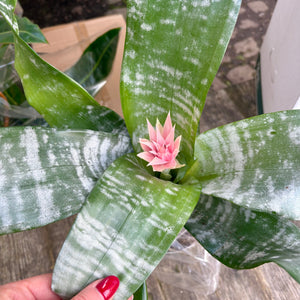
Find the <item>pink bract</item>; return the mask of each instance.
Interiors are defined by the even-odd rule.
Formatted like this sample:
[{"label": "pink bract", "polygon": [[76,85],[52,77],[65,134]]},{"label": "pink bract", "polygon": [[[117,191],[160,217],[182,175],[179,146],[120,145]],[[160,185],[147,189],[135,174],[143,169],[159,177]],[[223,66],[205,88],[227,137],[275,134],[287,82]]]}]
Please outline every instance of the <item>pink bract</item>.
[{"label": "pink bract", "polygon": [[147,118],[149,137],[150,140],[144,139],[139,140],[141,147],[145,151],[136,155],[148,162],[148,166],[152,166],[153,171],[161,172],[168,169],[174,169],[179,168],[185,166],[176,161],[176,156],[178,155],[180,146],[181,136],[177,137],[174,142],[175,124],[173,127],[169,112],[163,127],[157,119],[156,126],[155,130]]}]

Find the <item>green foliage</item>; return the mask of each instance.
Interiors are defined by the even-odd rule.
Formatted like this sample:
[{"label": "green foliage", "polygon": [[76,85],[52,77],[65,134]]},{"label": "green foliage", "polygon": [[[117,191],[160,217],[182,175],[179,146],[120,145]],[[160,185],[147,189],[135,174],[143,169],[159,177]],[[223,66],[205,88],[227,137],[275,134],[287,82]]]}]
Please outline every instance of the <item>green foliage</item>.
[{"label": "green foliage", "polygon": [[[29,43],[47,43],[46,39],[37,25],[32,23],[30,20],[24,17],[23,18],[16,16],[17,22],[18,24],[20,37],[26,42]],[[0,18],[0,43],[13,43],[14,41],[14,37],[11,28],[4,18]]]},{"label": "green foliage", "polygon": [[[104,83],[106,78],[111,70],[117,46],[119,29],[113,29],[98,38],[88,46],[76,64],[68,70],[65,73],[81,85],[93,96],[95,96]],[[0,87],[10,106],[9,107],[4,103],[0,103],[0,115],[1,113],[1,107],[5,106],[5,115],[9,117],[10,126],[36,124],[44,124],[46,123],[40,115],[38,120],[34,119],[37,113],[32,107],[28,107],[23,89],[19,78],[13,66],[14,54],[13,48],[10,46],[3,46],[0,50],[0,58],[1,56],[0,67],[2,70],[0,77],[1,80]],[[34,29],[31,35],[35,34]],[[29,33],[32,28],[28,28]],[[22,36],[22,31],[20,31],[20,35]]]},{"label": "green foliage", "polygon": [[141,285],[154,269],[164,255],[192,212],[199,198],[200,190],[198,186],[182,186],[153,177],[140,165],[135,154],[128,154],[115,161],[105,172],[92,191],[78,216],[60,253],[55,266],[52,284],[53,290],[63,297],[71,297],[89,283],[97,279],[113,274],[120,279],[120,286],[113,299],[119,300],[129,298]]},{"label": "green foliage", "polygon": [[195,145],[195,154],[196,162],[186,175],[184,182],[200,182],[204,194],[220,197],[241,206],[257,210],[276,213],[295,220],[300,219],[300,141],[300,109],[291,111],[279,112],[258,116],[210,130],[198,136]]},{"label": "green foliage", "polygon": [[72,130],[63,131],[59,130],[35,127],[11,127],[7,128],[0,128],[0,225],[0,235],[12,232],[35,228],[65,218],[78,212],[95,183],[105,170],[115,159],[124,154],[132,151],[129,138],[123,135],[100,132]]},{"label": "green foliage", "polygon": [[137,300],[148,300],[147,286],[145,281],[141,286],[134,294],[134,299]]},{"label": "green foliage", "polygon": [[193,158],[193,148],[200,116],[205,102],[206,95],[216,73],[223,56],[235,24],[241,1],[232,0],[224,1],[191,1],[155,0],[151,1],[143,0],[139,1],[129,0],[127,4],[127,34],[122,68],[121,85],[122,106],[124,116],[128,130],[132,138],[135,151],[140,152],[139,139],[147,136],[146,117],[154,125],[157,118],[164,121],[169,110],[176,127],[176,136],[182,135],[182,145],[178,160],[182,163],[189,163]]},{"label": "green foliage", "polygon": [[120,116],[111,110],[98,104],[80,85],[41,59],[19,36],[15,35],[15,67],[21,79],[28,102],[43,116],[50,126],[59,128],[88,129],[117,133],[117,132],[124,133],[127,131],[124,123]]},{"label": "green foliage", "polygon": [[19,84],[17,83],[15,83],[5,90],[4,89],[3,93],[7,100],[9,104],[15,105],[19,105],[23,104],[26,100],[23,90]]},{"label": "green foliage", "polygon": [[291,276],[300,283],[300,229],[291,222],[274,214],[257,211],[244,208],[218,197],[210,196],[202,194],[195,210],[185,227],[212,255],[223,263],[230,267],[238,269],[246,269],[255,267],[268,262],[274,262],[286,269]]},{"label": "green foliage", "polygon": [[119,29],[113,29],[98,38],[86,48],[78,62],[64,73],[72,78],[82,86],[93,96],[97,94],[105,82],[106,77],[108,76],[112,68],[113,63],[116,52],[118,41]]},{"label": "green foliage", "polygon": [[[196,131],[207,92],[221,61],[235,23],[240,4],[239,0],[217,1],[161,0],[128,0],[128,25],[121,84],[123,112],[135,152],[141,151],[138,140],[147,136],[146,117],[153,125],[156,118],[164,120],[169,111],[176,126],[176,135],[182,135],[182,146],[179,161],[188,165],[177,174],[176,183],[156,178],[148,172],[135,153],[115,159],[132,150],[124,121],[112,111],[99,105],[88,92],[73,80],[46,63],[30,48],[19,33],[13,10],[15,0],[0,1],[0,11],[13,31],[15,44],[15,65],[22,82],[28,102],[39,111],[52,127],[73,129],[69,131],[31,127],[0,129],[0,195],[0,229],[5,233],[40,226],[77,212],[83,206],[58,258],[53,277],[53,289],[64,297],[72,296],[93,280],[113,274],[120,278],[121,284],[115,299],[125,299],[138,290],[161,259],[183,225],[219,260],[233,268],[250,268],[272,260],[287,270],[296,280],[300,281],[300,238],[299,229],[283,217],[299,219],[300,111],[289,111],[260,116],[221,127],[196,136]],[[89,87],[94,85],[94,79],[101,80],[108,74],[114,54],[118,29],[98,40],[86,50],[80,62],[69,70],[69,74]],[[92,63],[85,75],[77,74],[79,68],[88,61]],[[102,65],[103,73],[93,72]],[[98,59],[89,51],[98,51]],[[142,293],[139,299],[146,299],[146,295]],[[4,52],[8,48],[0,48]]]}]

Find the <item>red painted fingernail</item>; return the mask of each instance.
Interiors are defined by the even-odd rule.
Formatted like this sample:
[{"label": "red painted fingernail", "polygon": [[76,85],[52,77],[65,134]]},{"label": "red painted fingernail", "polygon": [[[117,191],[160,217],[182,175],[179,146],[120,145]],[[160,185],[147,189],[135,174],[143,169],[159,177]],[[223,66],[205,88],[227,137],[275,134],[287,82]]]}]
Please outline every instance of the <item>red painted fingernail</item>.
[{"label": "red painted fingernail", "polygon": [[117,290],[119,286],[119,279],[115,276],[108,276],[97,284],[96,288],[100,293],[103,296],[104,300],[108,300],[109,299],[114,295]]}]

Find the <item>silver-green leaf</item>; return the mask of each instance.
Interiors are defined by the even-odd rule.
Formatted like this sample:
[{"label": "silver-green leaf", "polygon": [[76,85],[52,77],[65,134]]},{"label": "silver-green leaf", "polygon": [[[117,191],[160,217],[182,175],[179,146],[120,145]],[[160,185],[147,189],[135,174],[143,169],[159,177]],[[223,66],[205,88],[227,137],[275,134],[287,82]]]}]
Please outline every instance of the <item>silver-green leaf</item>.
[{"label": "silver-green leaf", "polygon": [[124,57],[122,68],[121,85],[122,107],[126,124],[129,132],[132,137],[134,149],[140,152],[139,139],[147,136],[147,130],[146,117],[154,125],[157,117],[162,123],[169,111],[176,126],[176,136],[182,135],[181,151],[178,158],[181,163],[188,163],[193,157],[193,148],[201,112],[204,106],[206,95],[221,62],[237,18],[241,0],[212,1],[204,0],[128,0],[127,5],[127,32]]},{"label": "silver-green leaf", "polygon": [[195,145],[195,157],[197,161],[187,174],[184,180],[197,181],[201,183],[203,194],[216,196],[233,202],[241,206],[260,211],[275,212],[288,218],[300,219],[300,110],[292,110],[258,116],[223,126],[206,132],[198,136]]},{"label": "silver-green leaf", "polygon": [[210,253],[224,264],[230,267],[238,269],[244,269],[253,268],[268,262],[274,262],[282,267],[296,280],[300,283],[300,229],[293,223],[278,215],[245,208],[220,198],[202,194],[195,210],[185,226],[190,232]]},{"label": "silver-green leaf", "polygon": [[105,172],[91,193],[81,211],[58,257],[54,271],[52,286],[55,292],[64,297],[71,297],[92,281],[110,275],[116,275],[120,280],[120,286],[114,297],[115,300],[121,300],[128,299],[143,283],[159,262],[191,214],[199,198],[200,190],[198,186],[182,186],[166,181],[161,180],[148,174],[146,170],[140,166],[135,154],[128,154],[114,162]]},{"label": "silver-green leaf", "polygon": [[74,130],[62,131],[52,129],[33,127],[9,127],[11,128],[0,128],[0,234],[29,229],[41,226],[69,216],[78,212],[95,183],[109,165],[117,158],[124,154],[132,151],[130,140],[127,136],[91,131],[78,131]]}]

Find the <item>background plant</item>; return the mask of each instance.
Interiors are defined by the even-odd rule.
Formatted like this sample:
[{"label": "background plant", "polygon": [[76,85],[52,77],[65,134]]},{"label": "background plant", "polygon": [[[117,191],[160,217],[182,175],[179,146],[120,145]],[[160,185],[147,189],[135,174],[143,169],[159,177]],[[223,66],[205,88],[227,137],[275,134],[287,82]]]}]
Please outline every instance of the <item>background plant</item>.
[{"label": "background plant", "polygon": [[[259,116],[217,128],[197,136],[197,128],[207,92],[222,58],[236,19],[240,1],[156,1],[128,1],[128,25],[121,84],[122,102],[125,122],[113,112],[97,104],[89,94],[73,81],[40,59],[19,35],[13,12],[14,1],[0,1],[0,9],[13,31],[15,42],[15,66],[21,78],[28,102],[40,112],[50,125],[59,129],[24,128],[4,129],[0,130],[1,140],[1,232],[6,233],[41,226],[80,211],[72,230],[63,247],[54,270],[53,289],[68,298],[94,279],[113,273],[122,280],[117,297],[123,299],[138,289],[160,260],[177,234],[184,225],[211,254],[227,265],[237,268],[248,268],[272,261],[286,269],[296,280],[300,280],[299,229],[287,219],[299,219],[299,172],[300,168],[299,141],[300,111],[288,111]],[[164,121],[169,111],[176,126],[176,136],[182,135],[182,146],[179,161],[187,166],[172,173],[172,182],[158,179],[135,155],[141,151],[138,141],[140,137],[147,137],[146,117],[153,124],[156,118]],[[131,136],[132,150],[127,130]]]}]

